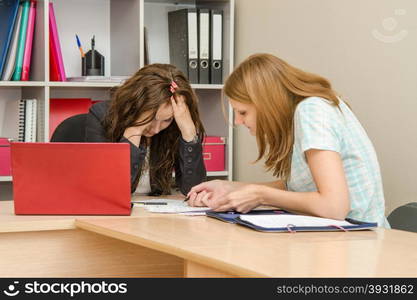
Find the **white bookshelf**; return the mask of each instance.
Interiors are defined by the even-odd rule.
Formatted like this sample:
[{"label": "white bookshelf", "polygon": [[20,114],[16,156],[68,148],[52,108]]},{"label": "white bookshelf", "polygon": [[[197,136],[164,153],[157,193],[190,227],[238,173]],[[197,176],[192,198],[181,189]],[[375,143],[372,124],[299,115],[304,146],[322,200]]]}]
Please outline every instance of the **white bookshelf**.
[{"label": "white bookshelf", "polygon": [[[144,65],[144,26],[148,32],[150,63],[169,63],[169,56],[167,11],[188,7],[222,9],[224,13],[223,78],[226,78],[233,68],[234,36],[234,12],[235,0],[64,0],[38,0],[30,81],[0,81],[0,135],[14,138],[18,137],[17,114],[14,119],[5,116],[7,102],[36,98],[40,108],[38,118],[39,119],[37,142],[47,142],[49,137],[49,98],[89,97],[95,100],[110,100],[110,89],[121,83],[115,82],[57,82],[49,81],[49,2],[53,1],[64,64],[67,77],[81,76],[81,60],[79,51],[76,45],[75,34],[80,37],[84,52],[90,50],[90,38],[95,34],[96,49],[105,56],[105,76],[130,76]],[[199,98],[200,112],[207,135],[226,136],[226,170],[219,172],[209,172],[208,176],[232,179],[233,164],[233,129],[229,125],[233,123],[233,111],[227,104],[225,117],[221,105],[223,84],[193,84],[192,86]],[[12,178],[2,176],[0,181],[12,181]]]},{"label": "white bookshelf", "polygon": [[228,174],[228,171],[213,171],[211,172],[207,172],[207,176],[214,177],[219,177],[228,176],[229,172]]},{"label": "white bookshelf", "polygon": [[45,86],[45,82],[41,81],[0,81],[0,87],[32,87],[34,86],[39,87],[43,87]]},{"label": "white bookshelf", "polygon": [[94,88],[111,88],[119,85],[119,83],[117,82],[70,82],[66,81],[68,82],[49,82],[48,81],[47,86],[54,88],[55,87],[57,88],[68,87],[79,88],[77,87]]}]

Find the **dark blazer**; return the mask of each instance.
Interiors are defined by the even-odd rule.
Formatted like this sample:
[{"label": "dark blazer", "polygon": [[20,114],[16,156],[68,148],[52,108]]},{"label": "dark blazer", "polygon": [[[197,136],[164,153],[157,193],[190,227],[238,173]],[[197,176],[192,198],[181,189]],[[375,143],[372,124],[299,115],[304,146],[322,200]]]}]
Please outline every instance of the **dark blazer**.
[{"label": "dark blazer", "polygon": [[[202,145],[201,141],[189,143],[180,138],[179,147],[179,153],[178,160],[174,162],[175,170],[175,178],[177,186],[184,195],[187,194],[192,187],[206,180],[206,170],[204,164],[202,152]],[[102,123],[107,112],[109,105],[109,101],[103,101],[95,104],[91,107],[86,119],[85,142],[110,142],[105,136],[105,132]],[[135,189],[135,184],[137,181],[144,161],[146,156],[146,148],[142,146],[137,147],[124,137],[119,142],[130,143],[131,181],[131,192],[133,193]],[[163,192],[156,190],[151,177],[151,195],[159,195]],[[152,161],[152,156],[150,160]]]}]

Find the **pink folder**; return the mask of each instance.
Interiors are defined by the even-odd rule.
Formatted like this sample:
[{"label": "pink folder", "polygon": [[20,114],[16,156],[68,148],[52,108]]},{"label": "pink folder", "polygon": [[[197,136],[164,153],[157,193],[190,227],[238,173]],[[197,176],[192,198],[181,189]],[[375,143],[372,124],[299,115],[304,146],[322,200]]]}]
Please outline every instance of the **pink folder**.
[{"label": "pink folder", "polygon": [[51,50],[53,51],[53,55],[56,57],[57,61],[58,68],[59,74],[59,80],[62,81],[66,81],[66,77],[65,72],[62,55],[59,39],[55,15],[53,7],[53,3],[49,3],[49,15],[50,27],[49,25],[50,36]]},{"label": "pink folder", "polygon": [[11,167],[10,148],[10,143],[8,139],[6,138],[0,138],[0,176],[11,176]]},{"label": "pink folder", "polygon": [[31,0],[29,14],[28,19],[28,23],[26,39],[24,55],[23,63],[21,80],[24,81],[28,81],[29,79],[30,68],[32,49],[34,31],[36,15],[36,0]]}]

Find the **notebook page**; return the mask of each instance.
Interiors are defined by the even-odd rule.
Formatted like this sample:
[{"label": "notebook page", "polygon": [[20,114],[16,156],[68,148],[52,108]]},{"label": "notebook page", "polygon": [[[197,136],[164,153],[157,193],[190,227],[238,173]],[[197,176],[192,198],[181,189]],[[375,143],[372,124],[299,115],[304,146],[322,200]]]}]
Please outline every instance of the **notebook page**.
[{"label": "notebook page", "polygon": [[330,226],[334,225],[339,226],[350,226],[355,225],[346,221],[342,221],[330,219],[309,216],[293,215],[241,215],[240,219],[253,224],[260,227],[267,228],[285,228],[289,226],[296,227],[315,227]]},{"label": "notebook page", "polygon": [[[208,207],[192,207],[188,205],[188,203],[180,200],[164,199],[155,199],[151,200],[137,201],[132,201],[135,206],[144,207],[147,211],[155,213],[185,213],[200,212],[204,212],[210,210]],[[161,202],[168,203],[165,205],[147,205],[138,202],[155,203]]]}]

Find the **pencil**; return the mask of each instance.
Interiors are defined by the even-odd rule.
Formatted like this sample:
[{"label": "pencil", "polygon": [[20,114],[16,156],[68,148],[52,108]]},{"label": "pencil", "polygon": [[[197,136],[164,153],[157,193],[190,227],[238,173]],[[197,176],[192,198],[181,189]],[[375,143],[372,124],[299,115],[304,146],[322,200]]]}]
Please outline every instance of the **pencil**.
[{"label": "pencil", "polygon": [[81,43],[77,34],[76,33],[76,37],[77,45],[80,51],[81,55],[81,57],[85,57],[85,55],[81,45]]}]

